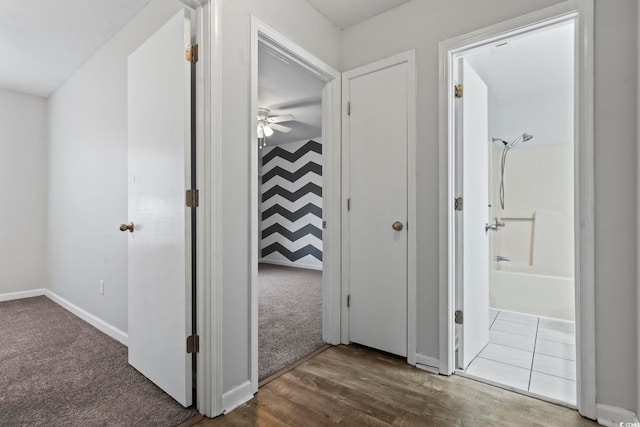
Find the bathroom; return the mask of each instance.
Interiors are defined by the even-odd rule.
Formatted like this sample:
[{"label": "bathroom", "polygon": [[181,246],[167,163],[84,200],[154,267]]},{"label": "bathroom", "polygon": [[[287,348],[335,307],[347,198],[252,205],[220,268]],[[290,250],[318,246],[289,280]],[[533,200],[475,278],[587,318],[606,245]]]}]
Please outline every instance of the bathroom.
[{"label": "bathroom", "polygon": [[468,375],[507,388],[570,406],[576,403],[574,213],[574,24],[568,22],[492,46],[466,58],[488,87],[489,215],[487,230],[490,241],[489,342],[464,371]]}]

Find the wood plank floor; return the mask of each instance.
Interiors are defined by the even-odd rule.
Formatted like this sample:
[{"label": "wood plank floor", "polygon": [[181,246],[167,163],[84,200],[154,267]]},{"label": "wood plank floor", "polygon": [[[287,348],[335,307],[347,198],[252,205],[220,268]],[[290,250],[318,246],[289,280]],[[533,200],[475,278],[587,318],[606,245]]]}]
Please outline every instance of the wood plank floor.
[{"label": "wood plank floor", "polygon": [[504,390],[458,376],[447,377],[429,373],[406,364],[406,360],[356,345],[331,347],[262,387],[254,399],[227,415],[211,419],[203,419],[194,425],[199,427],[220,426],[286,426],[297,427],[337,425],[350,426],[574,426],[596,426],[595,422],[582,418],[577,411]]}]

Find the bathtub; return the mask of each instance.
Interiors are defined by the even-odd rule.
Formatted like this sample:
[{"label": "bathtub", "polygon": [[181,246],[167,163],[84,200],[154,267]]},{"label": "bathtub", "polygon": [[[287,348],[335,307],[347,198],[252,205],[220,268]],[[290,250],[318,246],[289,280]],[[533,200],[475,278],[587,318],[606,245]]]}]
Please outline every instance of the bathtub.
[{"label": "bathtub", "polygon": [[504,217],[505,227],[494,235],[494,248],[491,274],[490,303],[493,308],[573,321],[575,316],[573,221],[566,215],[554,210],[538,209],[532,214],[516,218]]},{"label": "bathtub", "polygon": [[512,311],[534,315],[574,321],[575,317],[575,305],[574,278],[542,275],[523,272],[493,269],[491,276],[490,304],[494,309]]}]

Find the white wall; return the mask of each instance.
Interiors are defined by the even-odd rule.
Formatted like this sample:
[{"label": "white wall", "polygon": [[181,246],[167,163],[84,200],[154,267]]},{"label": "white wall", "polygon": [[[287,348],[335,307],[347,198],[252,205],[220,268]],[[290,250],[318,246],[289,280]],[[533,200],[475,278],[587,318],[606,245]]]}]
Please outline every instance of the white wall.
[{"label": "white wall", "polygon": [[[636,56],[637,54],[636,95],[636,115],[637,131],[636,138],[637,142],[636,147],[640,144],[640,0],[637,0],[636,5],[637,13],[636,17],[637,47]],[[636,290],[637,296],[636,303],[636,307],[640,307],[640,174],[638,174],[636,184],[637,182],[637,242],[636,247],[637,251],[637,265],[638,269],[636,272],[637,285]],[[640,310],[637,310],[637,343],[636,352],[637,358],[636,362],[637,372],[637,399],[636,414],[640,414]],[[640,148],[638,150],[637,165],[640,165]]]},{"label": "white wall", "polygon": [[595,266],[596,302],[596,373],[598,402],[632,410],[636,407],[637,377],[637,340],[635,314],[638,310],[636,303],[636,272],[637,250],[635,237],[637,232],[636,213],[637,186],[636,101],[635,91],[615,93],[621,82],[633,89],[637,85],[636,20],[636,2],[632,0],[595,1],[596,20],[595,25],[595,227],[596,255]]},{"label": "white wall", "polygon": [[0,210],[0,294],[46,288],[46,231],[47,121],[47,108],[45,99],[16,92],[0,89],[0,199],[2,203]]},{"label": "white wall", "polygon": [[298,0],[222,0],[222,112],[221,122],[223,167],[221,172],[223,188],[222,201],[222,258],[223,306],[225,310],[223,314],[223,390],[227,391],[250,380],[249,364],[250,326],[250,264],[249,231],[250,226],[249,197],[250,157],[249,144],[253,130],[249,126],[251,114],[250,107],[250,18],[252,14],[328,64],[337,68],[339,60],[339,31],[312,7],[308,3]]},{"label": "white wall", "polygon": [[[127,222],[127,56],[182,7],[175,0],[153,0],[121,31],[100,49],[49,98],[50,117],[49,126],[50,139],[49,156],[48,246],[50,273],[50,290],[122,331],[127,331],[127,235],[118,230],[118,225]],[[98,282],[105,279],[105,295],[98,294]]]},{"label": "white wall", "polygon": [[[505,218],[506,227],[492,234],[493,251],[492,256],[503,255],[511,258],[511,262],[497,263],[510,271],[515,262],[523,262],[531,266],[531,273],[552,276],[574,277],[573,235],[574,221],[574,199],[573,88],[567,88],[564,92],[557,91],[499,101],[489,105],[494,109],[490,114],[495,118],[490,125],[490,136],[512,141],[524,132],[534,135],[533,139],[520,143],[508,152],[504,177],[505,209],[501,209],[499,193],[501,161],[503,143],[492,143],[491,188],[492,217]],[[561,215],[552,215],[559,221],[538,221],[537,214],[543,210],[556,212]],[[551,226],[555,224],[559,227],[541,228],[545,223]]]},{"label": "white wall", "polygon": [[[596,57],[596,188],[596,306],[597,384],[598,402],[633,410],[637,406],[636,329],[636,188],[636,76],[636,2],[632,0],[613,0],[604,2],[596,1],[595,53]],[[418,219],[418,352],[434,358],[438,358],[438,270],[438,227],[438,187],[438,42],[560,2],[556,0],[492,0],[482,1],[415,0],[345,30],[342,35],[341,70],[347,70],[408,49],[417,48],[418,102]],[[625,92],[617,89],[622,85],[631,89]]]}]

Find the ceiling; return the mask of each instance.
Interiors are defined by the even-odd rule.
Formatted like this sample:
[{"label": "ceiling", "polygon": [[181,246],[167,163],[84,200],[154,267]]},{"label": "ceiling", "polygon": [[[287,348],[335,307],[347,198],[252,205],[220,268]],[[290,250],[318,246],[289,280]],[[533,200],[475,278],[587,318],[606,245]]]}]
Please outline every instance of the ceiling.
[{"label": "ceiling", "polygon": [[100,47],[114,35],[151,0],[66,0],[44,1],[7,0],[0,2],[0,57],[4,59],[0,72],[0,87],[43,97],[48,97],[57,88]]},{"label": "ceiling", "polygon": [[574,44],[574,24],[570,22],[550,28],[530,33],[509,41],[507,45],[501,45],[505,42],[499,42],[492,46],[479,49],[469,56],[465,56],[490,89],[492,97],[499,102],[518,97],[524,97],[538,94],[570,89],[573,84],[574,58],[573,50]]},{"label": "ceiling", "polygon": [[269,108],[271,116],[291,114],[295,117],[295,121],[284,122],[279,124],[292,128],[292,132],[286,133],[276,132],[270,137],[266,138],[267,145],[276,145],[291,142],[312,139],[322,135],[322,90],[324,83],[319,80],[308,71],[284,57],[279,53],[260,43],[258,55],[258,108]]},{"label": "ceiling", "polygon": [[[0,4],[0,57],[4,58],[0,72],[0,87],[43,97],[47,97],[56,89],[98,49],[131,20],[150,0],[57,0],[53,1],[13,0],[3,0]],[[306,0],[338,27],[342,29],[405,3],[410,0]],[[271,100],[266,100],[270,104],[276,104]]]},{"label": "ceiling", "polygon": [[401,4],[408,2],[410,0],[306,0],[310,4],[337,26],[338,28],[343,29],[391,9]]}]

